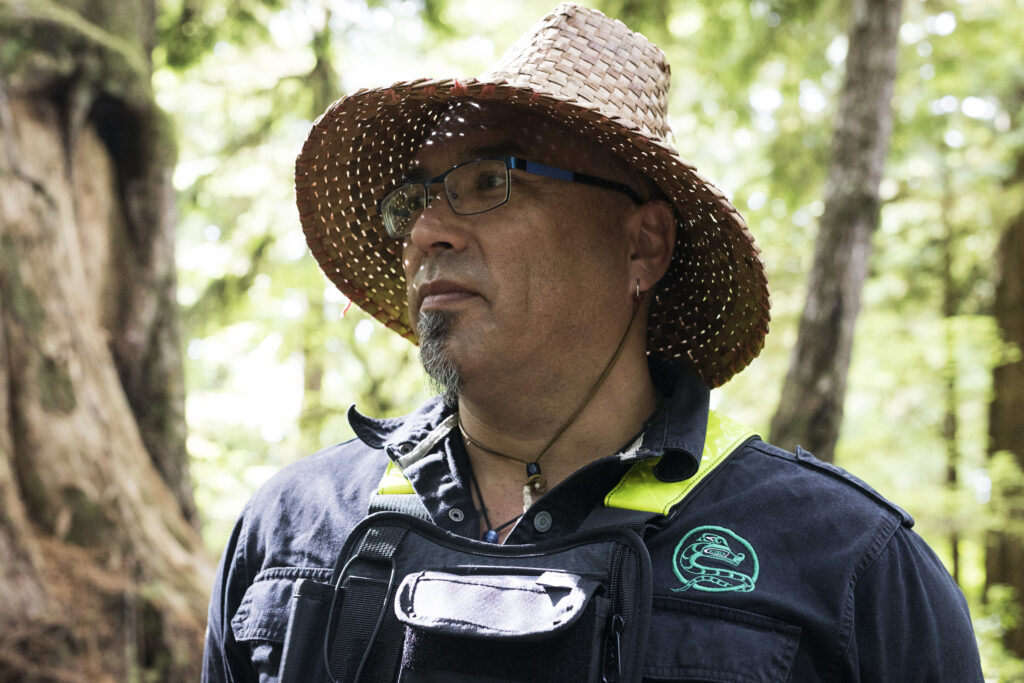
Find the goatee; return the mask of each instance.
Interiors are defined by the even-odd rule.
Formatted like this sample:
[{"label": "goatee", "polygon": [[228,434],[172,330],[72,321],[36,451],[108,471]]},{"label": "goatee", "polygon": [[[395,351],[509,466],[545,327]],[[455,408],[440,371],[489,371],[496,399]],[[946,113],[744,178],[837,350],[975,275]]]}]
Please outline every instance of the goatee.
[{"label": "goatee", "polygon": [[455,315],[447,311],[438,311],[424,312],[420,311],[417,320],[421,362],[428,376],[428,382],[431,389],[442,397],[446,405],[453,408],[457,407],[462,381],[461,376],[450,355],[448,348],[448,340],[455,323]]}]

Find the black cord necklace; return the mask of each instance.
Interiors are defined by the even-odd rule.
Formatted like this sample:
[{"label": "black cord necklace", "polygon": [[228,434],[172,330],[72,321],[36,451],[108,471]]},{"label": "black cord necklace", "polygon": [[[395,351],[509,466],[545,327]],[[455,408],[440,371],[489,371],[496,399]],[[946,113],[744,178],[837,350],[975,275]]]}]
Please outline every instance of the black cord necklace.
[{"label": "black cord necklace", "polygon": [[476,495],[479,501],[480,511],[484,519],[486,529],[482,536],[482,540],[489,543],[497,544],[500,540],[500,536],[498,532],[516,522],[522,517],[525,512],[516,516],[497,527],[493,527],[490,521],[488,511],[483,498],[483,494],[476,477],[474,469],[471,462],[469,464],[469,471],[472,488],[476,490]]},{"label": "black cord necklace", "polygon": [[532,503],[534,494],[541,495],[547,491],[547,481],[542,473],[539,461],[555,441],[551,440],[534,460],[529,461],[491,449],[479,442],[469,435],[462,423],[460,415],[458,423],[460,431],[466,442],[489,454],[515,461],[525,465],[527,478],[523,488],[524,512]]},{"label": "black cord necklace", "polygon": [[[526,480],[523,487],[523,515],[533,503],[534,493],[541,495],[547,491],[547,481],[541,470],[540,461],[553,445],[576,419],[593,398],[613,368],[623,349],[627,338],[640,309],[640,295],[634,298],[634,309],[629,323],[614,353],[584,399],[576,409],[548,441],[535,458],[530,461],[489,448],[472,437],[466,430],[459,414],[458,423],[461,434],[466,442],[489,454],[519,462],[526,466]],[[470,472],[472,483],[476,488],[482,512],[487,529],[483,536],[483,540],[497,544],[499,536],[497,532],[520,519],[522,514],[495,528],[491,526],[482,494],[470,461]]]}]

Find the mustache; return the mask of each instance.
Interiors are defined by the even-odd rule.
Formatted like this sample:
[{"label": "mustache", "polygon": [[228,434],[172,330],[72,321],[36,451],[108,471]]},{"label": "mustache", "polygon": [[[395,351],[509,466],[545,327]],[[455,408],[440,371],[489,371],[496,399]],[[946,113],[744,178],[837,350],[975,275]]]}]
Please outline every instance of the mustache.
[{"label": "mustache", "polygon": [[459,282],[486,282],[486,273],[476,260],[472,260],[449,250],[445,250],[438,253],[427,256],[419,265],[416,271],[409,280],[409,288],[418,288],[428,282],[436,280],[453,280]]}]

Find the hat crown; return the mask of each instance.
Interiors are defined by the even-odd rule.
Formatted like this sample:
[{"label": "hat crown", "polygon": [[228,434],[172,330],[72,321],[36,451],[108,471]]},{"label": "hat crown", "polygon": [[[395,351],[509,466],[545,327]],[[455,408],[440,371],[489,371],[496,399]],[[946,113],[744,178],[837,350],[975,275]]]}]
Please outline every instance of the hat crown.
[{"label": "hat crown", "polygon": [[667,111],[670,71],[665,54],[644,36],[631,30],[621,22],[591,9],[564,2],[519,39],[492,68],[479,77],[485,81],[504,81],[517,88],[527,88],[569,102],[583,103],[607,116],[662,140],[668,137]]}]

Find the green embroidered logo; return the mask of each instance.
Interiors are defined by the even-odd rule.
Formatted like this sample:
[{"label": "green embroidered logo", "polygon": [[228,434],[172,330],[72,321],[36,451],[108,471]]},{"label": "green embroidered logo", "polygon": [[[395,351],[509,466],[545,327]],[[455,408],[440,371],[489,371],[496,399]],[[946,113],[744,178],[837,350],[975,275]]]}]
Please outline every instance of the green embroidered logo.
[{"label": "green embroidered logo", "polygon": [[716,526],[702,526],[692,530],[685,535],[676,547],[673,560],[673,570],[683,586],[672,590],[679,593],[690,589],[712,592],[734,591],[743,592],[753,592],[759,573],[759,562],[755,551],[747,541],[728,529]]}]

